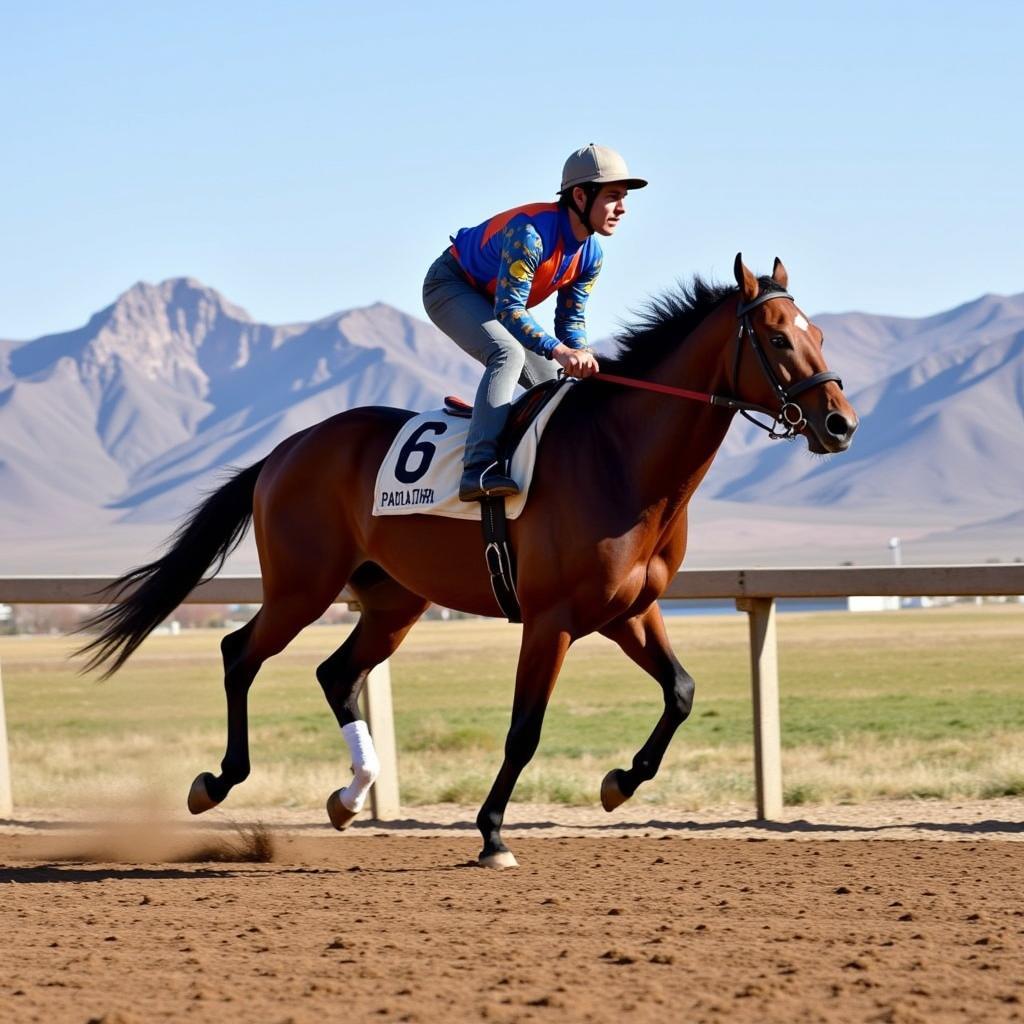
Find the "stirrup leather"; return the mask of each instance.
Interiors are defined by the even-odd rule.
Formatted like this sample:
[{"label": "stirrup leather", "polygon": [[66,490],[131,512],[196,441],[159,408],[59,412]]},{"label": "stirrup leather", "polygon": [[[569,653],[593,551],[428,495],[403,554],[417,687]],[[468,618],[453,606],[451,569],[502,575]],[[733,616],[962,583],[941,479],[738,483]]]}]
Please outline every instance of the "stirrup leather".
[{"label": "stirrup leather", "polygon": [[522,614],[516,589],[516,566],[514,554],[508,539],[504,497],[486,498],[481,501],[481,522],[485,547],[485,559],[490,578],[491,587],[497,602],[508,621],[514,623],[522,623]]}]

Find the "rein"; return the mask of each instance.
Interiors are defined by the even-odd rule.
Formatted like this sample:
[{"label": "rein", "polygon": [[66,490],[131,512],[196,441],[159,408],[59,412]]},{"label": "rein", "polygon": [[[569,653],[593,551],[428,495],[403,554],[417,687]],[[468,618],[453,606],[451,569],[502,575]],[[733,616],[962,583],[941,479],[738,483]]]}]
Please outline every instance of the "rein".
[{"label": "rein", "polygon": [[729,397],[685,389],[632,378],[628,378],[602,372],[597,374],[593,379],[635,388],[699,401],[740,411],[746,409],[760,412],[769,415],[774,415],[768,408]]},{"label": "rein", "polygon": [[[801,408],[793,399],[800,394],[820,384],[835,381],[842,388],[841,377],[833,371],[819,372],[787,388],[783,387],[768,360],[750,320],[750,312],[767,301],[784,298],[793,300],[789,292],[768,292],[745,304],[741,302],[737,308],[737,317],[740,323],[737,339],[737,351],[733,374],[734,383],[738,379],[740,362],[744,348],[743,343],[744,335],[749,339],[764,372],[780,400],[780,407],[778,411],[734,397],[697,391],[599,372],[592,379],[702,402],[740,412],[748,420],[767,432],[770,438],[792,440],[807,422]],[[766,424],[752,416],[754,412],[772,417],[772,423]]]}]

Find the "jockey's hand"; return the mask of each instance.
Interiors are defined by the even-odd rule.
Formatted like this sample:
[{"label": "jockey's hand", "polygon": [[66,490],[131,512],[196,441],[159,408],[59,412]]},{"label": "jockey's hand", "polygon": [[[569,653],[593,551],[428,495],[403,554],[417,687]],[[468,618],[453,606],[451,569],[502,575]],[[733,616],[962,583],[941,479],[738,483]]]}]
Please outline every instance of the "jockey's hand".
[{"label": "jockey's hand", "polygon": [[552,352],[552,357],[563,369],[568,377],[583,378],[591,376],[599,372],[599,367],[597,359],[593,353],[587,349],[574,349],[560,343]]}]

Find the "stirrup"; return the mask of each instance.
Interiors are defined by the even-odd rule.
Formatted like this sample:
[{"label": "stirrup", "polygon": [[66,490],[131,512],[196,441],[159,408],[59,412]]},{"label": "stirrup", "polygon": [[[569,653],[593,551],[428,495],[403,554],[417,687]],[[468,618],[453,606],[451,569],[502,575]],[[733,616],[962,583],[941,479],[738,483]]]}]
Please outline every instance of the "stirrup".
[{"label": "stirrup", "polygon": [[460,481],[459,498],[463,501],[479,501],[483,499],[513,496],[520,493],[520,488],[514,479],[502,470],[500,463],[495,460],[486,465],[480,464],[466,468]]}]

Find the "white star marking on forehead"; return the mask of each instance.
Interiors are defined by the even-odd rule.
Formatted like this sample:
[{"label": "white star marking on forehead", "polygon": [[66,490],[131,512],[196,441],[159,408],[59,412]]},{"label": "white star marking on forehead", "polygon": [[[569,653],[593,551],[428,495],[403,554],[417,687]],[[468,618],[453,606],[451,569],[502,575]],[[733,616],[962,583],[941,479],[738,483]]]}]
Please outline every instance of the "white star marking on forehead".
[{"label": "white star marking on forehead", "polygon": [[803,315],[798,313],[795,318],[794,323],[800,329],[805,331],[809,328],[809,323]]}]

